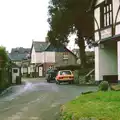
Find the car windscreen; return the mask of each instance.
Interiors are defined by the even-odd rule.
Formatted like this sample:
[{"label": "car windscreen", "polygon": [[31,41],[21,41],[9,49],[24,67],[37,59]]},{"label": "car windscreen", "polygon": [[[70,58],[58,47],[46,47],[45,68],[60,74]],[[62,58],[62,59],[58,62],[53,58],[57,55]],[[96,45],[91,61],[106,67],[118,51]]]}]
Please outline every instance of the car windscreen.
[{"label": "car windscreen", "polygon": [[60,75],[71,75],[72,74],[71,71],[60,71]]}]

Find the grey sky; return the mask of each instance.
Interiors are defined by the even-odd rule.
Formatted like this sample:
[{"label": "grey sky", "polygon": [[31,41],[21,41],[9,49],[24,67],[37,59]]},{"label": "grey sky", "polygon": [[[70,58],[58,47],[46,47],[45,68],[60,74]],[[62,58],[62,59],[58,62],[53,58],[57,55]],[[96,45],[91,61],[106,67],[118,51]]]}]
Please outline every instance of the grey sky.
[{"label": "grey sky", "polygon": [[[32,43],[32,39],[36,40],[37,41],[45,41],[45,39],[49,26],[47,22],[48,14],[48,6],[49,0],[0,0],[0,45],[2,45],[6,47],[10,52],[11,48],[20,47],[30,48]],[[73,49],[74,46],[75,48],[74,40],[75,36],[71,36],[71,41],[68,46],[69,49]]]},{"label": "grey sky", "polygon": [[32,39],[37,40],[44,41],[49,27],[48,28],[47,17],[47,9],[49,0],[0,0],[0,45],[6,46],[8,50],[9,50],[14,47],[21,47],[19,46],[27,47],[31,47]]}]

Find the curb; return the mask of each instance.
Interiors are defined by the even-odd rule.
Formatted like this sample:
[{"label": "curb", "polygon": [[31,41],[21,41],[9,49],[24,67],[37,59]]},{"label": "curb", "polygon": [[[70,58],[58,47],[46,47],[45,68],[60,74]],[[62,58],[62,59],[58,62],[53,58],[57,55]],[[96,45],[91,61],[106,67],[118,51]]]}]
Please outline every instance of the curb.
[{"label": "curb", "polygon": [[8,92],[8,91],[12,89],[12,86],[9,87],[1,92],[0,95],[1,96]]}]

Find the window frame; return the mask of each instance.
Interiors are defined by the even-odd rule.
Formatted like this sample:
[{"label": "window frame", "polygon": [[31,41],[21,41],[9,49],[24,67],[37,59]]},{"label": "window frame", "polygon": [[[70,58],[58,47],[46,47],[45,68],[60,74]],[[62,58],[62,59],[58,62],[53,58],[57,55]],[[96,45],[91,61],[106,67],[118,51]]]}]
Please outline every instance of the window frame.
[{"label": "window frame", "polygon": [[68,60],[68,52],[63,52],[63,60],[67,60],[66,59]]},{"label": "window frame", "polygon": [[[113,23],[113,13],[112,0],[108,0],[104,1],[102,4],[101,2],[100,9],[100,24],[101,28],[103,28],[111,26]],[[108,19],[109,19],[109,20],[108,21]]]}]

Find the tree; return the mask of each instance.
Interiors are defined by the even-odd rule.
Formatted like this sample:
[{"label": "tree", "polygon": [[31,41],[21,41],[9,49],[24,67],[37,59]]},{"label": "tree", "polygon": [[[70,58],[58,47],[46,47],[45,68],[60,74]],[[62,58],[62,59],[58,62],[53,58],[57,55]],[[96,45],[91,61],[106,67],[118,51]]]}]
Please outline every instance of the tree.
[{"label": "tree", "polygon": [[6,68],[8,65],[8,61],[9,63],[8,58],[7,52],[5,48],[6,47],[0,46],[0,89],[1,89],[5,88],[8,83],[7,83],[6,79],[7,75],[6,72]]},{"label": "tree", "polygon": [[5,48],[6,47],[0,46],[0,57],[1,67],[4,68],[8,61],[8,57],[7,52]]},{"label": "tree", "polygon": [[48,13],[49,11],[49,16],[48,21],[50,25],[50,29],[48,32],[48,36],[49,40],[52,44],[56,45],[60,42],[61,43],[69,42],[68,38],[70,33],[74,34],[73,33],[77,35],[77,37],[76,42],[80,49],[80,57],[82,66],[85,67],[86,63],[85,50],[85,43],[84,41],[86,37],[91,37],[94,29],[94,23],[93,17],[87,14],[86,11],[89,7],[90,3],[90,0],[50,0],[49,6],[48,9],[49,7]]}]

